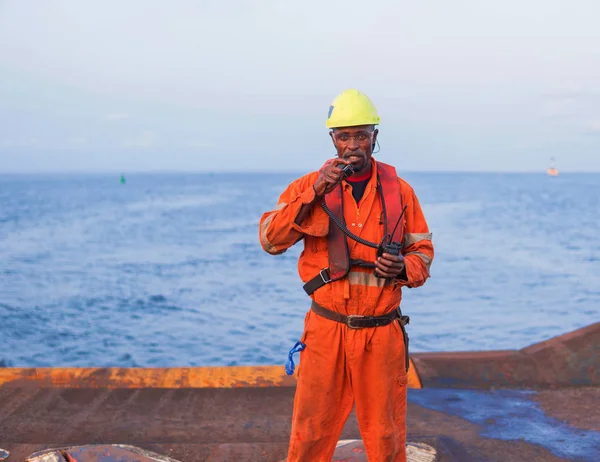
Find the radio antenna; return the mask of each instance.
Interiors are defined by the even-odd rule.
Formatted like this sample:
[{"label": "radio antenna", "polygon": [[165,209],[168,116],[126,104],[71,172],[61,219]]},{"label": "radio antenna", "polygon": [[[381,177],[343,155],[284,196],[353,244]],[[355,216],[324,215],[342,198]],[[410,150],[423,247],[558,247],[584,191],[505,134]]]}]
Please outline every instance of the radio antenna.
[{"label": "radio antenna", "polygon": [[390,240],[392,239],[399,224],[404,214],[407,207],[407,205],[406,204],[403,208],[398,220],[390,236]]}]

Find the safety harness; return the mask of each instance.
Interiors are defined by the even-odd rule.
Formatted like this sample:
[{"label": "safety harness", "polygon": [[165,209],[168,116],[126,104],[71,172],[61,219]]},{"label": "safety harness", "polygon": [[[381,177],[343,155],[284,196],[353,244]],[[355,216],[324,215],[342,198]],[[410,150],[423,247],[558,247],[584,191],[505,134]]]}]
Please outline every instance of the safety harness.
[{"label": "safety harness", "polygon": [[[341,185],[337,186],[333,191],[326,195],[322,207],[329,217],[330,221],[329,232],[327,236],[329,266],[323,269],[303,286],[306,293],[310,295],[319,288],[331,282],[342,279],[348,275],[352,266],[375,268],[375,264],[350,258],[347,236],[360,243],[367,246],[377,248],[379,253],[386,244],[393,244],[401,242],[403,227],[398,225],[403,216],[406,207],[402,207],[401,193],[395,167],[377,161],[377,190],[381,198],[384,229],[384,237],[379,244],[368,241],[357,236],[350,232],[345,225],[343,210],[343,194]],[[408,350],[409,340],[405,327],[410,321],[409,317],[403,315],[399,307],[382,316],[344,315],[328,309],[318,304],[313,299],[311,310],[320,316],[333,321],[344,324],[351,329],[373,328],[387,325],[397,319],[403,335],[405,347],[405,366],[407,372],[410,364]],[[299,340],[289,352],[285,367],[287,375],[292,375],[295,367],[293,355],[302,351],[307,347]],[[390,230],[389,225],[395,226]]]},{"label": "safety harness", "polygon": [[[375,268],[375,264],[358,259],[351,259],[347,240],[347,236],[360,243],[377,249],[381,244],[368,241],[355,235],[348,230],[345,224],[343,209],[343,197],[342,186],[338,185],[335,189],[325,196],[324,202],[321,206],[329,216],[330,224],[327,237],[328,259],[329,266],[323,269],[303,286],[305,292],[309,295],[321,287],[331,282],[339,280],[347,276],[352,266]],[[395,168],[390,165],[377,161],[377,189],[381,200],[384,226],[384,235],[389,237],[390,241],[401,241],[402,233],[402,226],[395,226],[393,232],[390,228],[402,217],[402,206],[401,193]]]}]

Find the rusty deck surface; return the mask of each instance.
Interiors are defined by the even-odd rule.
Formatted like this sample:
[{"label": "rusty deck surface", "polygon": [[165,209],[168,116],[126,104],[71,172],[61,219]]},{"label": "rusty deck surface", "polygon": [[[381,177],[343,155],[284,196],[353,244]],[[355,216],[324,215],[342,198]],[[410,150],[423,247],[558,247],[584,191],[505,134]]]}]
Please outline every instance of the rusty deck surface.
[{"label": "rusty deck surface", "polygon": [[[241,367],[234,368],[167,368],[163,369],[125,368],[48,368],[34,369],[0,368],[0,460],[3,450],[10,451],[7,462],[24,461],[34,452],[48,448],[99,443],[131,444],[185,462],[216,461],[281,461],[286,457],[296,377],[286,377],[281,366]],[[600,322],[520,350],[453,353],[421,353],[412,355],[407,426],[410,440],[423,442],[435,447],[440,462],[499,461],[544,461],[577,460],[587,462],[600,462]],[[352,414],[342,434],[343,439],[360,439],[356,418]]]},{"label": "rusty deck surface", "polygon": [[[49,447],[97,443],[133,444],[184,462],[215,461],[278,461],[285,458],[289,434],[294,388],[284,387],[230,389],[60,389],[28,387],[1,387],[0,392],[0,447],[12,452],[6,462],[21,461],[34,452]],[[440,461],[544,461],[577,460],[596,462],[600,459],[600,387],[538,391],[438,389],[409,390],[408,425],[409,439],[427,442],[438,449]],[[352,414],[341,437],[347,439],[360,438],[356,419]]]}]

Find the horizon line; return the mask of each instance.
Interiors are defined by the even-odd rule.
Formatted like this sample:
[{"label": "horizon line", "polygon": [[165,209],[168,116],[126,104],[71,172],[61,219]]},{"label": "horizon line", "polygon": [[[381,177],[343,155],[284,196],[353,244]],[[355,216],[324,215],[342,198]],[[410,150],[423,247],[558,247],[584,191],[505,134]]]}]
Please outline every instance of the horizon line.
[{"label": "horizon line", "polygon": [[[299,174],[303,175],[311,172],[311,170],[227,170],[223,169],[207,170],[156,169],[152,170],[100,170],[96,171],[80,169],[82,170],[59,170],[23,171],[16,170],[12,171],[0,171],[0,175],[67,175],[82,174],[105,175],[124,175],[153,174]],[[420,174],[424,173],[437,174],[443,173],[468,174],[540,174],[547,175],[545,170],[397,170],[400,173],[416,173]],[[558,176],[565,174],[595,174],[600,173],[600,170],[560,170]]]}]

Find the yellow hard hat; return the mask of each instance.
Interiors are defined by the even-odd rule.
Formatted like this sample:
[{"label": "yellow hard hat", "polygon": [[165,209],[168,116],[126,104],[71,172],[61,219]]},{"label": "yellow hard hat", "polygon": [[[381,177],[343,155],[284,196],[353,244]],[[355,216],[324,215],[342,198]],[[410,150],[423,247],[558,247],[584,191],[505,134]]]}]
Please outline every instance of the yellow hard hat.
[{"label": "yellow hard hat", "polygon": [[344,91],[335,98],[330,107],[328,117],[326,123],[327,128],[334,128],[367,125],[376,125],[380,123],[380,118],[374,105],[367,95],[355,89],[349,89]]}]

